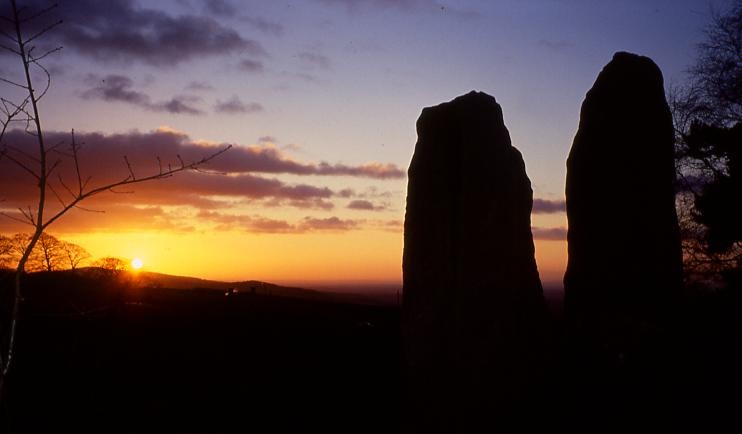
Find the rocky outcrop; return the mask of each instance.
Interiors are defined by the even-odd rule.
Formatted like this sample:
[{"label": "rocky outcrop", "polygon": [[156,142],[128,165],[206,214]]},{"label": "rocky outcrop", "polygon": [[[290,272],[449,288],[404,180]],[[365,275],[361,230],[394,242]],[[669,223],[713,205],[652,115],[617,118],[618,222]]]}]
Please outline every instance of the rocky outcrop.
[{"label": "rocky outcrop", "polygon": [[678,296],[681,283],[682,259],[673,185],[675,177],[673,150],[674,137],[672,117],[665,98],[661,71],[650,58],[619,51],[601,72],[582,104],[579,127],[567,161],[566,201],[569,224],[568,238],[569,261],[564,281],[566,313],[577,326],[588,329],[602,322],[611,322],[613,327],[622,322],[640,323],[653,322]]},{"label": "rocky outcrop", "polygon": [[530,225],[532,192],[520,152],[513,147],[503,120],[502,110],[493,97],[479,92],[471,92],[452,101],[424,109],[417,123],[418,140],[410,167],[405,224],[403,266],[403,339],[407,397],[405,408],[408,431],[425,432],[468,432],[483,423],[488,427],[499,422],[492,418],[517,401],[528,389],[525,385],[533,375],[532,368],[539,363],[544,309],[543,293],[534,257],[534,247]]}]

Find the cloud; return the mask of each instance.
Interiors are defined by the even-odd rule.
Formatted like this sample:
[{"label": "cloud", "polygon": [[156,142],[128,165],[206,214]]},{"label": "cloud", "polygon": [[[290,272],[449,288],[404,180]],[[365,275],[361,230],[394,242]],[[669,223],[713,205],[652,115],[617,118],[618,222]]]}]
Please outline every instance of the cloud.
[{"label": "cloud", "polygon": [[533,238],[537,240],[561,241],[567,239],[567,229],[562,227],[548,228],[532,227]]},{"label": "cloud", "polygon": [[340,190],[338,193],[339,198],[340,197],[347,198],[355,196],[356,194],[354,190],[349,188],[345,188],[347,189]]},{"label": "cloud", "polygon": [[287,73],[288,75],[302,80],[306,82],[313,83],[318,83],[319,79],[315,76],[311,74],[298,72],[300,73]]},{"label": "cloud", "polygon": [[278,220],[256,215],[243,215],[229,214],[211,211],[200,211],[195,218],[199,221],[204,222],[216,223],[215,230],[229,230],[240,229],[255,233],[290,233],[295,232],[295,226],[290,224],[284,220]]},{"label": "cloud", "polygon": [[377,206],[371,202],[366,200],[352,200],[347,206],[348,209],[374,211],[378,211],[386,209],[386,207],[381,205]]},{"label": "cloud", "polygon": [[[233,18],[239,16],[239,10],[232,1],[224,0],[199,0],[202,5],[202,10],[206,13],[219,18]],[[281,24],[259,17],[251,16],[242,16],[238,18],[251,27],[263,33],[273,36],[282,36],[284,28]]]},{"label": "cloud", "polygon": [[285,220],[273,219],[257,215],[238,215],[207,211],[200,211],[197,216],[198,220],[216,223],[215,230],[231,230],[240,229],[255,233],[289,233],[296,234],[312,232],[340,232],[358,229],[360,222],[355,220],[345,220],[337,217],[319,218],[307,217],[295,223],[290,223]]},{"label": "cloud", "polygon": [[[99,196],[94,201],[105,204],[124,202],[163,206],[188,205],[204,209],[227,207],[236,202],[253,201],[267,205],[286,206],[327,210],[333,208],[332,199],[338,197],[352,197],[345,191],[336,192],[328,187],[306,183],[290,183],[264,176],[270,174],[354,176],[384,179],[400,179],[403,173],[394,166],[377,163],[355,166],[306,163],[291,159],[273,146],[242,146],[236,145],[224,155],[201,168],[225,174],[219,175],[190,171],[181,173],[174,177],[133,186],[124,191],[136,191],[134,195],[108,194]],[[169,129],[161,129],[150,133],[130,132],[122,134],[76,133],[76,142],[81,144],[80,163],[84,178],[91,176],[90,186],[94,187],[121,180],[130,175],[123,157],[129,160],[136,176],[141,177],[158,173],[161,167],[179,167],[178,155],[185,161],[196,161],[214,152],[224,145],[208,145],[191,141],[186,135]],[[0,162],[0,185],[4,186],[0,194],[0,207],[11,210],[33,203],[37,190],[33,179],[27,173],[4,157]],[[35,152],[34,138],[21,130],[12,130],[6,133],[5,142],[28,154]],[[66,184],[74,186],[75,175],[72,161],[63,154],[50,154],[50,165],[58,159],[60,163],[55,173],[67,180]],[[45,136],[48,143],[70,143],[70,135],[66,132],[47,131]],[[65,189],[54,175],[50,183],[61,196],[68,197]],[[32,165],[32,161],[17,152],[16,157]],[[51,191],[49,195],[50,206],[55,206],[56,199]],[[58,150],[66,152],[66,144]]]},{"label": "cloud", "polygon": [[[287,207],[324,212],[334,209],[336,198],[351,198],[356,193],[349,189],[336,191],[326,186],[300,182],[289,182],[267,175],[271,173],[301,175],[331,174],[341,176],[380,176],[377,168],[387,165],[366,165],[356,166],[307,163],[291,159],[273,146],[236,146],[227,153],[196,171],[185,171],[164,179],[117,188],[88,199],[82,204],[87,209],[107,211],[103,213],[73,210],[54,227],[63,232],[98,230],[140,230],[157,229],[177,231],[190,231],[203,227],[200,220],[193,220],[196,214],[223,229],[240,225],[253,232],[302,233],[318,231],[345,231],[359,229],[365,221],[332,217],[308,217],[291,222],[257,215],[241,216],[235,211],[245,207],[256,208]],[[129,161],[135,176],[139,178],[159,173],[160,167],[180,166],[178,156],[188,163],[211,154],[222,146],[191,141],[186,135],[167,128],[147,133],[133,131],[121,134],[75,133],[76,142],[81,145],[79,160],[82,176],[91,188],[122,180],[131,174],[123,157]],[[48,216],[60,209],[60,200],[68,202],[77,184],[73,161],[65,155],[71,137],[67,132],[47,131],[45,136],[48,143],[61,144],[57,151],[49,154],[50,164],[59,164],[49,179],[46,208]],[[39,194],[34,179],[6,157],[0,160],[0,210],[21,217],[16,207],[32,205]],[[14,156],[33,167],[34,138],[21,130],[10,130],[4,138]],[[0,231],[14,232],[27,229],[10,220],[0,218]],[[368,223],[372,229],[391,230],[384,225]],[[370,167],[375,169],[370,174],[364,171]],[[222,174],[210,174],[203,171],[216,171]]]},{"label": "cloud", "polygon": [[214,15],[221,16],[234,16],[237,11],[234,5],[226,0],[202,0],[203,7],[205,11]]},{"label": "cloud", "polygon": [[204,113],[190,104],[198,100],[198,98],[185,96],[176,96],[169,100],[155,102],[151,101],[150,96],[142,92],[132,90],[133,82],[130,78],[120,75],[111,74],[102,78],[92,75],[88,77],[88,81],[95,81],[98,83],[91,88],[82,92],[81,98],[90,100],[94,99],[111,102],[122,102],[137,106],[151,111],[160,112],[166,112],[174,114],[184,114],[197,115]]},{"label": "cloud", "polygon": [[403,232],[404,228],[404,221],[402,220],[389,220],[383,223],[383,227],[387,230],[393,232]]},{"label": "cloud", "polygon": [[[232,54],[249,54],[255,56],[263,56],[268,54],[257,40],[243,38],[235,29],[228,27],[211,17],[188,14],[172,16],[164,11],[141,6],[148,3],[131,0],[76,0],[63,2],[47,19],[29,23],[39,28],[28,27],[30,35],[57,19],[63,20],[64,24],[55,29],[54,36],[61,45],[74,50],[81,55],[103,62],[114,62],[120,64],[139,62],[158,67],[169,67],[194,59]],[[47,6],[48,2],[41,0],[29,0],[25,2],[28,17]],[[210,2],[214,8],[219,8],[218,2]],[[6,5],[0,12],[8,10]]]},{"label": "cloud", "polygon": [[479,13],[469,10],[465,10],[445,4],[435,0],[315,0],[328,5],[345,7],[349,13],[355,13],[362,10],[379,10],[394,9],[400,11],[409,13],[429,11],[442,14],[459,19],[468,19],[480,17]]},{"label": "cloud", "polygon": [[[106,203],[104,207],[90,211],[75,209],[71,210],[66,216],[56,221],[53,226],[55,232],[65,233],[87,231],[107,231],[126,232],[152,230],[163,230],[179,232],[191,232],[195,229],[190,221],[181,218],[176,214],[166,211],[162,206],[141,206],[122,203]],[[7,233],[28,232],[32,227],[4,217],[0,221],[0,233]]]},{"label": "cloud", "polygon": [[218,100],[214,108],[216,112],[230,114],[251,113],[255,113],[264,111],[263,105],[253,102],[245,104],[236,96],[233,96],[228,100],[223,102]]},{"label": "cloud", "polygon": [[346,231],[358,228],[358,222],[354,220],[342,220],[337,217],[321,218],[315,218],[307,217],[298,224],[299,229],[303,231]]},{"label": "cloud", "polygon": [[289,144],[283,145],[281,148],[288,151],[300,152],[303,151],[302,147],[296,144],[290,143]]},{"label": "cloud", "polygon": [[360,9],[386,9],[388,8],[406,11],[414,11],[427,8],[439,7],[436,1],[428,0],[317,0],[323,3],[330,5],[336,5],[346,7],[348,11],[354,12]]},{"label": "cloud", "polygon": [[260,142],[265,143],[277,143],[278,141],[275,137],[268,135],[258,138],[259,143]]},{"label": "cloud", "polygon": [[237,65],[238,69],[245,72],[254,73],[260,73],[264,71],[264,67],[262,63],[254,60],[248,59],[244,59]]},{"label": "cloud", "polygon": [[163,111],[175,114],[188,114],[195,115],[202,114],[204,113],[200,110],[193,107],[188,103],[195,101],[200,99],[188,96],[177,96],[168,101],[155,103],[150,107],[147,108],[156,111]]},{"label": "cloud", "polygon": [[284,28],[281,24],[270,21],[257,17],[246,16],[241,19],[252,27],[264,33],[275,36],[280,36],[284,33]]},{"label": "cloud", "polygon": [[532,213],[537,214],[541,214],[562,213],[566,211],[566,204],[564,200],[556,200],[538,199],[538,198],[533,200],[533,204]]},{"label": "cloud", "polygon": [[286,204],[294,208],[309,209],[320,209],[328,211],[334,208],[334,203],[324,200],[320,198],[312,198],[314,199],[294,200],[290,201]]},{"label": "cloud", "polygon": [[318,67],[322,69],[330,69],[331,65],[331,61],[327,56],[314,52],[301,52],[296,55],[301,61],[310,66],[314,67]]},{"label": "cloud", "polygon": [[215,90],[213,86],[206,82],[200,81],[192,81],[186,86],[186,90],[199,91],[210,91]]}]

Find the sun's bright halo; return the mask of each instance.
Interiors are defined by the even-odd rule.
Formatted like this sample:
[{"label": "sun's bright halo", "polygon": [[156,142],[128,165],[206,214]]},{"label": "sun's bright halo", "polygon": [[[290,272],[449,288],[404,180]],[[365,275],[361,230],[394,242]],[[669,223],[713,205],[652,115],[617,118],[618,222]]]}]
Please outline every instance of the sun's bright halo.
[{"label": "sun's bright halo", "polygon": [[142,268],[143,266],[143,262],[142,260],[138,258],[134,258],[131,262],[131,265],[134,270],[138,270]]}]

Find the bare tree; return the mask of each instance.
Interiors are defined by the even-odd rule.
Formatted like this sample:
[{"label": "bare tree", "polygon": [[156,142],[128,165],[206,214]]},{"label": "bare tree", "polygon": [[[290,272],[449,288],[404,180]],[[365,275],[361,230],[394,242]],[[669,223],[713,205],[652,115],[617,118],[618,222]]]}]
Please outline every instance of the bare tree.
[{"label": "bare tree", "polygon": [[117,274],[121,272],[129,270],[129,264],[124,260],[120,258],[114,257],[105,257],[97,260],[93,263],[93,267],[100,268],[112,274]]},{"label": "bare tree", "polygon": [[62,241],[61,244],[61,250],[62,250],[66,265],[68,265],[70,270],[76,270],[83,261],[85,261],[91,257],[90,253],[79,245],[70,242]]},{"label": "bare tree", "polygon": [[43,232],[39,238],[36,247],[38,251],[38,256],[42,263],[42,267],[47,271],[53,271],[60,268],[63,256],[62,247],[62,242],[54,236],[47,233]]},{"label": "bare tree", "polygon": [[[96,185],[89,176],[85,176],[78,157],[80,145],[76,142],[73,129],[67,153],[58,154],[64,143],[46,144],[39,104],[51,85],[51,75],[40,61],[60,50],[59,46],[37,54],[36,40],[62,23],[58,21],[34,27],[39,30],[29,36],[23,33],[30,23],[45,19],[56,6],[34,11],[27,8],[19,8],[14,0],[10,0],[10,16],[0,17],[0,21],[9,25],[9,31],[0,29],[0,36],[4,38],[0,48],[10,52],[18,58],[23,78],[18,81],[0,77],[2,82],[22,92],[21,100],[15,102],[5,98],[1,98],[3,119],[0,131],[0,157],[10,160],[30,176],[37,187],[37,204],[18,208],[20,214],[15,215],[4,212],[0,214],[12,219],[29,225],[34,229],[15,270],[13,301],[8,322],[0,331],[0,400],[2,400],[5,380],[12,365],[16,343],[19,307],[22,299],[21,281],[30,257],[45,230],[72,209],[80,207],[81,202],[100,193],[112,191],[117,187],[167,178],[184,171],[194,170],[227,151],[230,147],[221,148],[198,160],[187,162],[178,156],[178,164],[164,166],[158,156],[159,170],[149,174],[137,176],[127,158],[122,158],[129,174],[119,181]],[[2,142],[9,125],[17,122],[24,126],[26,132],[35,138],[36,148],[35,154]],[[74,166],[72,179],[65,179],[58,169],[64,158]],[[32,72],[41,74],[46,84],[39,90],[34,84]],[[47,204],[50,197],[58,203],[58,208],[49,212]],[[51,182],[56,179],[58,187],[54,188]]]},{"label": "bare tree", "polygon": [[14,268],[12,265],[12,250],[11,239],[4,235],[0,234],[0,269],[9,269]]}]

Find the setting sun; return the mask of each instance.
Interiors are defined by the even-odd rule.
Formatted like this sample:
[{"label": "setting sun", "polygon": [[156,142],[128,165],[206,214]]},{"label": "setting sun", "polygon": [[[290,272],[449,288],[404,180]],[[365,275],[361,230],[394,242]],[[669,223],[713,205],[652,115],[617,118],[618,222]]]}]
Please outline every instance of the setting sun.
[{"label": "setting sun", "polygon": [[142,268],[143,267],[143,263],[141,259],[137,258],[135,258],[131,261],[131,265],[134,270],[138,270]]}]

